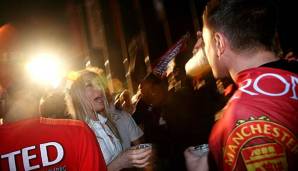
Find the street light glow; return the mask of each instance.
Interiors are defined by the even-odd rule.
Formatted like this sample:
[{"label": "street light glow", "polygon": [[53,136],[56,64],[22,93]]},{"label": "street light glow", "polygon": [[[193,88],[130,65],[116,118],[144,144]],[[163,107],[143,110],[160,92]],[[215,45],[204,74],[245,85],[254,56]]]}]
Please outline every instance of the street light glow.
[{"label": "street light glow", "polygon": [[65,73],[64,69],[63,69],[61,61],[58,60],[55,55],[49,54],[41,54],[37,55],[33,58],[27,63],[26,68],[30,76],[33,80],[41,83],[45,85],[50,85],[53,87],[57,87],[59,84]]}]

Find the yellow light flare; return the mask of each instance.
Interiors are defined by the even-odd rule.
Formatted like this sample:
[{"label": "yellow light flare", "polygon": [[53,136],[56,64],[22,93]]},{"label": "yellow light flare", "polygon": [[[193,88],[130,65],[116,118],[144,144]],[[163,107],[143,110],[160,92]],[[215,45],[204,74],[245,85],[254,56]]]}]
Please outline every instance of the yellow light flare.
[{"label": "yellow light flare", "polygon": [[65,74],[65,70],[62,65],[62,62],[58,60],[55,56],[56,55],[46,54],[38,54],[40,55],[36,55],[36,57],[32,58],[32,60],[27,63],[26,68],[29,74],[29,75],[33,80],[45,85],[50,85],[53,87],[57,87]]}]

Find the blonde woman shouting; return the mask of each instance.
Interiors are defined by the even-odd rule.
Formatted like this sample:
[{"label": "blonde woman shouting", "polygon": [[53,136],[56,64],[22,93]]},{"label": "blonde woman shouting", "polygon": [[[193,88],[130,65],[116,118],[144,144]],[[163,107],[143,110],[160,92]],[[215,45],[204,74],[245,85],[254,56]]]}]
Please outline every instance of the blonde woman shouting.
[{"label": "blonde woman shouting", "polygon": [[109,107],[108,100],[105,90],[107,89],[105,80],[103,76],[91,71],[87,70],[79,71],[79,75],[77,78],[72,84],[69,92],[71,103],[68,103],[69,108],[74,108],[69,111],[73,111],[77,119],[81,120],[86,122],[96,135],[97,140],[100,145],[103,155],[109,171],[116,171],[120,170],[124,168],[136,167],[140,168],[144,167],[149,164],[149,159],[152,151],[151,147],[141,148],[132,147],[126,150],[122,148],[120,135],[109,111]]}]

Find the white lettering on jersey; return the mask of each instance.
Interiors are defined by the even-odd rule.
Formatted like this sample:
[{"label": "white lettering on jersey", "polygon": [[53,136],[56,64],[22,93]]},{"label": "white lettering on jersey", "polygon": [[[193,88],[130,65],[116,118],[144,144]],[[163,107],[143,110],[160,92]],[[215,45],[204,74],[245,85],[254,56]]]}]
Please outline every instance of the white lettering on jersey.
[{"label": "white lettering on jersey", "polygon": [[[292,91],[293,96],[289,98],[291,98],[297,100],[298,100],[296,89],[296,85],[298,84],[298,78],[293,76],[290,76],[291,80],[291,82],[288,82],[287,79],[282,76],[278,74],[272,73],[265,73],[267,74],[262,74],[258,76],[255,80],[249,79],[244,80],[241,84],[245,84],[238,89],[243,92],[253,96],[261,94],[269,96],[281,96],[285,95],[291,91]],[[271,79],[277,78],[285,87],[281,92],[274,92],[276,93],[269,92],[261,88],[258,83],[265,77],[269,77],[267,76],[275,77]],[[253,89],[248,89],[251,87]]]},{"label": "white lettering on jersey", "polygon": [[256,93],[252,92],[248,90],[245,89],[250,86],[252,82],[252,79],[249,79],[242,81],[247,83],[245,85],[240,87],[239,90],[240,90],[250,95],[259,95]]},{"label": "white lettering on jersey", "polygon": [[[63,159],[64,153],[63,147],[59,144],[55,142],[50,142],[48,143],[40,144],[41,157],[42,159],[43,166],[48,166],[53,165],[59,162]],[[48,146],[54,146],[56,148],[57,152],[57,158],[55,160],[51,161],[48,160],[47,149]]]},{"label": "white lettering on jersey", "polygon": [[[50,142],[46,143],[40,144],[41,161],[42,163],[40,164],[44,167],[53,165],[58,163],[63,160],[64,154],[64,150],[61,144],[60,144],[56,142]],[[29,151],[34,149],[37,147],[35,146],[28,146],[30,147],[26,147],[20,150],[15,151],[5,154],[1,155],[1,159],[3,159],[7,158],[10,171],[15,171],[17,170],[16,163],[15,159],[17,154],[22,154],[22,158],[23,162],[24,170],[29,171],[27,170],[39,169],[40,167],[40,165],[36,165],[32,166],[30,164],[30,160],[35,158],[38,156],[35,154],[30,153],[31,155],[30,154],[29,156]],[[50,161],[49,160],[48,156],[48,152],[47,148],[51,146],[55,148],[57,153],[57,157],[54,160]]]},{"label": "white lettering on jersey", "polygon": [[29,147],[23,148],[22,151],[22,156],[23,160],[24,168],[26,171],[32,170],[40,168],[40,166],[39,165],[31,166],[30,167],[30,163],[29,160],[32,159],[36,158],[36,155],[34,154],[30,156],[29,155],[28,151],[36,148],[34,147],[36,146],[31,146]]},{"label": "white lettering on jersey", "polygon": [[[289,90],[290,84],[281,76],[277,74],[269,73],[265,74],[263,74],[257,77],[254,82],[253,86],[256,91],[262,94],[270,96],[281,96],[286,94]],[[285,84],[285,88],[283,92],[277,93],[270,93],[263,90],[258,86],[258,82],[264,77],[267,77],[265,76],[270,76],[274,77],[278,79],[283,83]]]},{"label": "white lettering on jersey", "polygon": [[290,98],[294,98],[292,99],[298,100],[298,98],[295,90],[296,88],[297,83],[298,85],[298,78],[296,77],[291,76],[292,86],[293,84],[292,88],[293,96]]},{"label": "white lettering on jersey", "polygon": [[9,170],[12,171],[16,171],[15,154],[16,155],[21,153],[19,149],[18,151],[16,151],[2,155],[1,154],[1,159],[8,158]]}]

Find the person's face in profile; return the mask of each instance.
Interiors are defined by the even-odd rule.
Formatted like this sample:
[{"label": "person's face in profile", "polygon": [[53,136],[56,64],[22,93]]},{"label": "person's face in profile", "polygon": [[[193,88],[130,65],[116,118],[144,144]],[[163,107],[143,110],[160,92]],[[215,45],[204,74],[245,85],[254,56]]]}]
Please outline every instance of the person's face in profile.
[{"label": "person's face in profile", "polygon": [[217,50],[216,41],[214,35],[215,33],[210,29],[206,26],[203,27],[202,38],[202,46],[206,55],[208,62],[211,67],[213,74],[215,78],[224,78],[226,75],[226,71],[224,70],[224,66],[219,57],[217,54],[218,48]]}]

